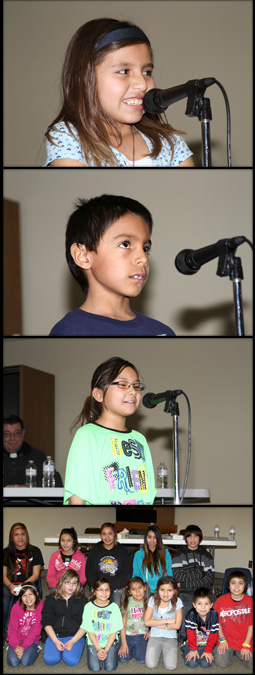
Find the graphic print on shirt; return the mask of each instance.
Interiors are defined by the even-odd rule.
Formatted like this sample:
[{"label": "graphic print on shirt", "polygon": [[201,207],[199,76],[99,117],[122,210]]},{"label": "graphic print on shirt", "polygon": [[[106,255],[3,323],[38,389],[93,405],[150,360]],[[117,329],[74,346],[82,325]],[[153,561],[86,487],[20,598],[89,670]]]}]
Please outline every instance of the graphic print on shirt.
[{"label": "graphic print on shirt", "polygon": [[[25,575],[26,577],[26,560],[25,553],[21,553],[21,554],[16,555],[16,574],[17,578],[20,575]],[[33,558],[32,553],[29,558],[28,573],[28,577],[31,572],[32,569],[31,564],[33,560]]]},{"label": "graphic print on shirt", "polygon": [[112,556],[104,556],[99,562],[99,568],[102,575],[107,574],[115,575],[118,570],[119,564],[118,565],[118,560]]},{"label": "graphic print on shirt", "polygon": [[19,623],[21,628],[22,636],[23,640],[25,638],[30,631],[31,628],[36,621],[37,619],[35,612],[36,611],[31,611],[27,610],[29,611],[25,611],[23,617],[19,619]]},{"label": "graphic print on shirt", "polygon": [[129,634],[137,634],[138,629],[141,629],[140,623],[143,622],[144,612],[144,607],[140,607],[136,606],[137,607],[130,607],[130,617],[128,626],[129,632]]},{"label": "graphic print on shirt", "polygon": [[221,619],[221,623],[224,625],[226,622],[227,618],[231,618],[231,621],[233,621],[233,623],[245,623],[246,618],[246,614],[247,615],[251,614],[252,610],[252,608],[251,607],[243,606],[243,607],[223,609],[219,611],[219,618]]},{"label": "graphic print on shirt", "polygon": [[[111,491],[117,490],[122,491],[127,495],[139,492],[143,494],[148,492],[148,480],[144,464],[136,469],[130,468],[128,464],[123,467],[118,462],[113,460],[111,464],[103,468],[105,478]],[[119,441],[121,440],[117,437],[111,437],[111,447],[113,457],[131,457],[136,460],[140,460],[145,461],[144,446],[136,440],[131,439]],[[133,503],[137,503],[135,499]]]},{"label": "graphic print on shirt", "polygon": [[92,613],[92,617],[93,631],[95,633],[97,641],[103,649],[107,643],[108,639],[111,632],[111,616],[112,612],[106,609],[101,609],[99,610],[93,609]]},{"label": "graphic print on shirt", "polygon": [[210,631],[207,631],[205,627],[206,626],[201,626],[200,629],[196,628],[196,635],[197,645],[200,646],[205,646],[207,643],[208,638],[210,634]]},{"label": "graphic print on shirt", "polygon": [[71,556],[66,556],[65,560],[62,559],[62,558],[61,551],[55,561],[55,567],[58,572],[62,569],[62,570],[66,568],[72,569],[79,573],[81,568],[81,561],[79,561]]}]

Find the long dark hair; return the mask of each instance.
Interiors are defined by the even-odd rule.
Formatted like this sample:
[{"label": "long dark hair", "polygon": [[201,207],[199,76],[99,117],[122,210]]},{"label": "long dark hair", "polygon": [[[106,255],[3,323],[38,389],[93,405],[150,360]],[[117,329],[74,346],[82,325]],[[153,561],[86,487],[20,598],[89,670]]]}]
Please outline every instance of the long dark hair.
[{"label": "long dark hair", "polygon": [[27,528],[23,523],[18,522],[14,523],[10,529],[9,535],[9,539],[7,557],[7,573],[8,577],[14,577],[15,581],[17,576],[17,569],[16,556],[15,554],[16,550],[15,545],[13,539],[13,534],[15,529],[22,529],[26,534],[26,540],[27,538],[25,549],[25,566],[26,576],[28,576],[29,563],[29,559],[32,551],[29,539],[29,536]]},{"label": "long dark hair", "polygon": [[174,594],[171,600],[172,609],[175,611],[177,600],[179,594],[177,582],[176,581],[173,577],[165,576],[166,577],[161,577],[158,581],[156,589],[154,595],[154,605],[157,609],[160,605],[160,601],[159,590],[161,586],[168,584],[172,585],[172,586],[174,590]]},{"label": "long dark hair", "polygon": [[106,583],[109,585],[110,593],[111,591],[111,586],[109,580],[104,577],[99,577],[101,578],[96,579],[93,585],[90,593],[88,597],[88,601],[90,602],[91,601],[93,602],[96,596],[96,595],[95,591],[99,588]]},{"label": "long dark hair", "polygon": [[[143,548],[145,553],[142,565],[143,570],[147,569],[151,576],[153,576],[152,567],[153,566],[155,574],[160,574],[160,563],[163,573],[166,574],[166,559],[165,548],[162,541],[162,537],[160,529],[156,525],[152,525],[147,528],[144,537],[144,541]],[[155,551],[151,552],[148,546],[147,540],[147,536],[149,531],[153,531],[156,536],[157,542]]]},{"label": "long dark hair", "polygon": [[132,577],[126,586],[123,590],[121,595],[120,606],[120,610],[123,617],[127,612],[128,606],[128,602],[131,595],[131,588],[134,583],[138,582],[142,584],[145,590],[143,601],[144,611],[146,610],[151,593],[149,584],[140,577],[136,576]]},{"label": "long dark hair", "polygon": [[91,393],[85,400],[82,410],[72,425],[71,430],[78,425],[81,426],[87,423],[96,421],[102,413],[103,408],[103,404],[95,400],[92,394],[93,389],[96,387],[102,390],[105,396],[105,394],[110,385],[121,372],[127,367],[131,367],[136,373],[139,379],[139,374],[135,366],[130,362],[120,357],[112,357],[97,367],[93,375],[91,383]]},{"label": "long dark hair", "polygon": [[[106,128],[109,127],[121,143],[121,135],[115,121],[106,114],[101,106],[97,90],[96,73],[96,68],[103,60],[108,53],[128,45],[143,43],[143,38],[127,38],[115,41],[94,52],[95,43],[105,35],[117,29],[135,27],[130,22],[109,18],[98,18],[90,21],[80,26],[71,39],[66,51],[61,77],[63,101],[61,111],[49,126],[45,135],[50,142],[54,145],[50,132],[54,129],[54,125],[61,120],[65,122],[71,134],[75,136],[71,129],[70,124],[74,126],[77,131],[84,154],[86,163],[100,166],[105,163],[113,166],[118,164],[114,154],[109,146]],[[173,134],[177,132],[170,124],[164,123],[160,116],[146,112],[141,119],[135,126],[151,140],[153,148],[149,156],[156,157],[162,149],[162,143],[160,135],[167,139],[173,152]],[[152,59],[153,55],[150,49]]]},{"label": "long dark hair", "polygon": [[22,599],[24,595],[28,588],[32,591],[35,598],[34,607],[35,608],[37,607],[40,601],[40,597],[39,593],[35,584],[31,583],[27,584],[24,584],[21,589],[19,595],[19,603],[25,612],[27,608],[25,604]]},{"label": "long dark hair", "polygon": [[58,545],[59,545],[59,548],[61,548],[61,542],[60,544],[61,537],[63,534],[67,534],[72,537],[73,541],[73,545],[74,553],[78,548],[78,539],[76,530],[72,527],[70,528],[63,528],[60,533]]}]

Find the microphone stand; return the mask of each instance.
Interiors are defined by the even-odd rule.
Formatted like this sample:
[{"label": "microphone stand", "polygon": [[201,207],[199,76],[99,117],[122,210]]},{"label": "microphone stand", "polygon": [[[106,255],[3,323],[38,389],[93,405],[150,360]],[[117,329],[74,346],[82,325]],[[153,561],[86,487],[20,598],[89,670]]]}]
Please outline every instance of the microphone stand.
[{"label": "microphone stand", "polygon": [[243,313],[242,290],[241,284],[243,277],[243,271],[242,267],[241,258],[231,254],[227,254],[219,257],[218,268],[216,274],[223,277],[228,275],[231,281],[233,281],[234,304],[235,310],[235,320],[236,336],[245,336],[244,323]]},{"label": "microphone stand", "polygon": [[211,161],[211,151],[210,128],[210,121],[212,120],[212,116],[210,103],[210,99],[203,96],[206,86],[204,87],[199,86],[199,81],[194,81],[190,87],[185,115],[192,117],[197,116],[202,125],[201,129],[202,133],[202,164],[203,168],[208,168],[212,166]]},{"label": "microphone stand", "polygon": [[165,403],[164,412],[172,413],[173,421],[173,439],[174,461],[174,504],[178,506],[181,502],[180,500],[179,477],[179,472],[178,449],[178,426],[179,406],[176,400],[176,396],[179,395],[170,391]]}]

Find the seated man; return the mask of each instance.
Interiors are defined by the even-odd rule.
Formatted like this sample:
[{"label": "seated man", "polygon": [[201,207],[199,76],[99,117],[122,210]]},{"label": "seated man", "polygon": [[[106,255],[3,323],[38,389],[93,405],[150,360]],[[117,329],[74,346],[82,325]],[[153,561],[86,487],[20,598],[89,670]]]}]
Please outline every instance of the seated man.
[{"label": "seated man", "polygon": [[[17,485],[21,486],[25,486],[25,470],[29,460],[33,460],[37,468],[37,486],[42,487],[42,476],[43,466],[46,456],[44,452],[38,449],[34,448],[24,441],[25,431],[23,421],[17,415],[12,415],[3,420],[3,483],[4,487]],[[56,487],[62,487],[63,485],[61,477],[59,473],[55,470],[55,483]]]},{"label": "seated man", "polygon": [[179,643],[185,642],[186,638],[185,620],[187,612],[193,607],[193,594],[195,590],[202,587],[206,587],[212,590],[214,581],[214,565],[212,556],[201,543],[203,536],[201,528],[195,525],[188,525],[184,534],[186,545],[180,546],[174,555],[172,563],[173,575],[179,586],[179,596],[183,603],[183,616],[182,625],[179,634]]}]

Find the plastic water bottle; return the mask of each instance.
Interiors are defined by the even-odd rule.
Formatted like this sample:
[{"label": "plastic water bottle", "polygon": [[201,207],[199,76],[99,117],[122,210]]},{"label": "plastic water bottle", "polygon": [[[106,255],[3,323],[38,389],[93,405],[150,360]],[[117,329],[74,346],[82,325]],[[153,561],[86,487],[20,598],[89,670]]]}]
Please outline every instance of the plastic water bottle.
[{"label": "plastic water bottle", "polygon": [[33,460],[29,460],[25,470],[25,483],[26,487],[33,488],[31,487],[36,487],[37,483],[37,468]]},{"label": "plastic water bottle", "polygon": [[43,463],[43,470],[42,487],[55,487],[55,466],[54,462],[51,457],[52,456],[47,456],[45,461]]},{"label": "plastic water bottle", "polygon": [[214,530],[214,535],[215,539],[219,539],[219,532],[220,530],[219,525],[215,525]]},{"label": "plastic water bottle", "polygon": [[166,466],[162,461],[157,468],[157,487],[161,489],[167,488],[168,486],[168,471]]},{"label": "plastic water bottle", "polygon": [[236,535],[235,527],[233,526],[231,526],[229,530],[229,540],[235,541],[235,533]]}]

